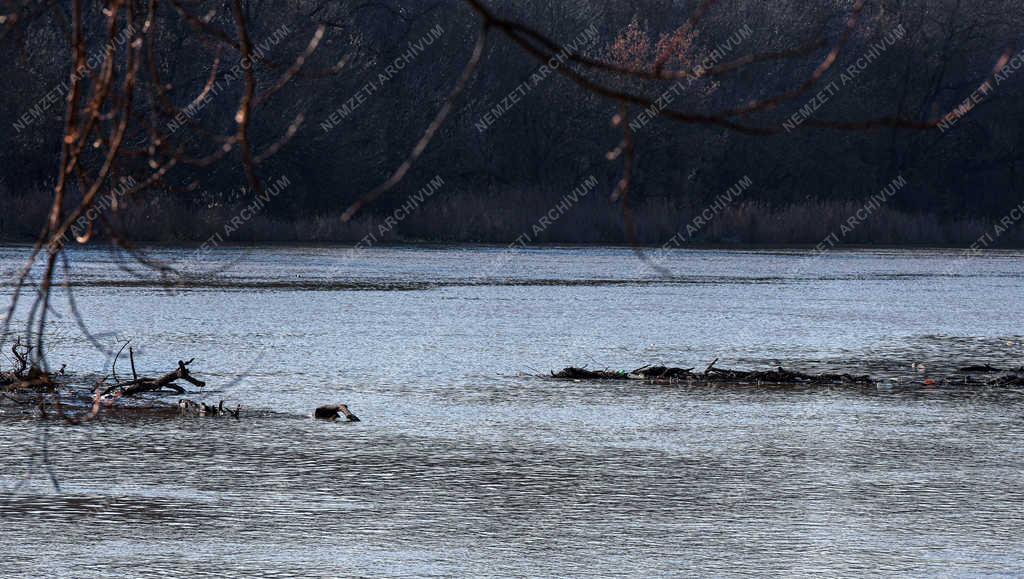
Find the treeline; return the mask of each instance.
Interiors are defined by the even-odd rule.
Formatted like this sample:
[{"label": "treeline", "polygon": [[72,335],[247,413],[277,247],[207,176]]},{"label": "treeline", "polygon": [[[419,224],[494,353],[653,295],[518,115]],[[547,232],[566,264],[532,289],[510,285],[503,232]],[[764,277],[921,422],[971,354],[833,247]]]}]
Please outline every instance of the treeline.
[{"label": "treeline", "polygon": [[[616,87],[648,95],[659,107],[632,110],[637,154],[631,199],[639,241],[660,245],[686,231],[686,243],[817,243],[844,226],[870,198],[899,176],[907,183],[841,239],[842,243],[970,244],[1003,222],[997,245],[1024,243],[1024,236],[1004,219],[1024,202],[1024,52],[1024,13],[1015,0],[972,3],[955,0],[879,0],[869,3],[860,26],[835,67],[806,94],[779,107],[741,119],[749,124],[785,128],[779,136],[748,136],[717,127],[672,122],[660,116],[660,107],[709,114],[793,89],[809,78],[828,50],[822,47],[801,58],[766,61],[720,77],[672,83],[597,76]],[[511,242],[536,224],[564,195],[592,176],[601,184],[543,229],[536,242],[618,243],[625,240],[621,211],[607,199],[622,173],[621,159],[610,162],[605,155],[619,144],[622,132],[610,124],[618,105],[580,89],[557,72],[572,65],[564,57],[542,64],[497,34],[474,81],[447,123],[405,182],[347,225],[338,219],[346,206],[385,179],[402,162],[447,95],[471,51],[480,22],[461,1],[322,2],[253,0],[244,4],[258,51],[254,64],[260,84],[268,88],[306,47],[317,24],[326,25],[326,35],[305,70],[321,70],[347,59],[339,75],[302,75],[256,112],[251,136],[261,150],[278,140],[300,113],[305,120],[292,140],[259,168],[267,181],[286,177],[290,185],[247,217],[226,241],[357,241],[372,233],[383,241],[417,240]],[[722,1],[693,31],[679,28],[698,2],[491,0],[504,16],[521,20],[580,53],[638,67],[651,67],[665,48],[673,48],[667,67],[681,70],[804,45],[822,35],[833,42],[842,34],[852,2]],[[45,218],[56,176],[68,75],[67,8],[57,3],[5,31],[0,44],[5,54],[0,137],[0,236],[8,240],[32,238]],[[182,166],[142,195],[117,200],[107,218],[136,240],[201,242],[220,232],[255,200],[236,157],[205,168]],[[160,130],[196,132],[187,155],[200,158],[216,151],[200,135],[231,130],[242,89],[237,55],[225,51],[205,98],[197,99],[209,82],[217,50],[199,39],[172,6],[160,6],[159,71],[175,104],[188,114]],[[958,108],[986,78],[1006,46],[1018,47],[1006,69],[984,94],[984,102],[962,118],[952,115],[944,130],[841,131],[806,127],[807,119],[854,121],[892,115],[926,122]],[[217,1],[189,7],[231,35],[231,11]],[[408,212],[408,199],[439,178],[444,184]],[[139,93],[135,105],[143,121],[158,97]],[[753,184],[725,205],[715,200],[747,178]],[[95,27],[102,24],[99,4],[87,7]],[[696,230],[686,230],[711,207],[715,210]],[[103,55],[104,45],[97,39],[89,53]]]}]

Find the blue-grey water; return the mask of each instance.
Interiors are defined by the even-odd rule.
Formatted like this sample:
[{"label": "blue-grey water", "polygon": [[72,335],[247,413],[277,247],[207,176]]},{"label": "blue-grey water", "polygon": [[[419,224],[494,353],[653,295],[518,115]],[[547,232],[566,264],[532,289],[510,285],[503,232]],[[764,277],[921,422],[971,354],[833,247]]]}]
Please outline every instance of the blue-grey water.
[{"label": "blue-grey water", "polygon": [[[81,427],[25,416],[21,408],[0,405],[0,575],[73,576],[177,575],[259,576],[897,575],[1024,575],[1024,393],[1017,389],[902,389],[965,363],[1024,366],[1024,252],[989,252],[966,260],[961,251],[838,250],[814,259],[799,251],[678,251],[656,256],[675,276],[666,280],[624,248],[552,248],[515,251],[484,247],[376,248],[354,253],[346,248],[276,247],[214,251],[151,250],[150,257],[174,264],[191,277],[170,290],[133,262],[98,249],[72,252],[73,294],[91,333],[108,348],[130,338],[141,374],[161,374],[188,357],[208,388],[194,398],[242,405],[242,419],[108,418]],[[748,368],[775,366],[871,374],[883,380],[877,388],[811,391],[552,381],[540,375],[570,365],[628,370],[648,363],[703,367],[716,357],[721,366]],[[49,362],[85,377],[110,372],[110,358],[86,341],[59,290],[47,350]],[[308,417],[315,405],[346,402],[363,421],[351,424],[315,422]],[[0,265],[7,281],[23,261],[26,247],[0,247]]]}]

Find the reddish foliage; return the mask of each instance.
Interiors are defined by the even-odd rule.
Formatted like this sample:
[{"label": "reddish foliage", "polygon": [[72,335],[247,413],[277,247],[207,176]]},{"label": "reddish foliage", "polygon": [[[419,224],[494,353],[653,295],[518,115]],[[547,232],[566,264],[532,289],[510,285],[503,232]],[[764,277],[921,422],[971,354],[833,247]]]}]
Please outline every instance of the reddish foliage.
[{"label": "reddish foliage", "polygon": [[628,26],[620,32],[609,49],[610,59],[617,64],[637,69],[644,69],[652,64],[651,42],[647,33],[640,25],[639,18],[635,16]]}]

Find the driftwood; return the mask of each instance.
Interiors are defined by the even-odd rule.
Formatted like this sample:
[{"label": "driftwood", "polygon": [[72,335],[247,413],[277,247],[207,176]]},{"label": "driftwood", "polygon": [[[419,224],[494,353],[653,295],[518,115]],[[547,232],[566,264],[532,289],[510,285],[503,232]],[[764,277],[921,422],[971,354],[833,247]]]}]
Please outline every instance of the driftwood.
[{"label": "driftwood", "polygon": [[1001,375],[980,379],[970,375],[964,377],[951,380],[950,383],[955,384],[962,384],[980,386],[1024,387],[1024,367],[1020,367],[1004,371],[987,364],[983,365],[977,365],[967,366],[959,368],[958,372],[969,374],[984,374],[1001,373]]},{"label": "driftwood", "polygon": [[[187,361],[179,360],[177,369],[158,378],[135,378],[131,380],[115,383],[102,392],[100,396],[116,395],[120,397],[130,397],[142,393],[168,389],[180,394],[185,393],[185,389],[173,382],[180,380],[184,380],[198,387],[205,387],[206,383],[195,378],[190,374],[188,367],[194,360],[194,358]],[[133,375],[134,373],[134,360],[133,362]]]},{"label": "driftwood", "polygon": [[[127,398],[143,393],[169,390],[182,395],[187,391],[175,382],[179,380],[183,380],[193,385],[201,388],[206,386],[205,382],[192,376],[188,367],[193,362],[194,358],[187,361],[179,360],[175,370],[157,378],[138,377],[135,367],[133,350],[129,347],[129,354],[133,379],[113,384],[101,393],[100,397]],[[181,398],[177,404],[177,414],[185,416],[208,417],[240,417],[240,404],[233,409],[225,407],[223,399],[216,406]],[[167,407],[155,407],[154,410],[166,410]]]},{"label": "driftwood", "polygon": [[678,368],[659,366],[641,367],[628,374],[640,375],[649,379],[687,379],[695,376],[692,372],[693,368]]},{"label": "driftwood", "polygon": [[63,365],[59,372],[53,374],[42,371],[30,362],[31,346],[26,346],[17,341],[12,348],[16,365],[11,371],[0,373],[0,402],[11,402],[29,408],[37,408],[38,416],[46,419],[52,412],[57,416],[76,424],[97,419],[105,409],[117,410],[119,415],[132,415],[171,416],[178,415],[212,417],[227,416],[239,418],[241,409],[239,405],[233,409],[225,407],[223,399],[217,406],[185,399],[179,400],[177,404],[147,400],[141,403],[118,405],[119,401],[151,392],[185,394],[187,390],[176,382],[183,381],[200,388],[206,387],[206,383],[192,375],[189,367],[195,359],[179,360],[174,370],[157,377],[138,376],[132,347],[128,349],[133,379],[121,381],[117,377],[116,365],[118,357],[127,345],[127,341],[115,357],[109,374],[87,385],[66,374]]},{"label": "driftwood", "polygon": [[787,370],[781,367],[767,371],[742,371],[715,367],[716,359],[700,373],[694,372],[694,368],[685,368],[658,366],[644,366],[628,372],[603,370],[593,371],[575,367],[570,367],[550,375],[557,379],[594,380],[624,380],[629,379],[666,382],[736,383],[787,384],[873,384],[872,379],[868,376],[856,376],[848,374],[825,374],[815,375]]},{"label": "driftwood", "polygon": [[983,365],[975,365],[959,368],[958,371],[962,373],[991,373],[1002,372],[1009,375],[1024,374],[1024,366],[1013,369],[1005,370],[1005,371],[987,364]]},{"label": "driftwood", "polygon": [[[694,372],[694,368],[684,368],[660,366],[643,366],[631,371],[590,370],[578,367],[568,367],[558,372],[552,372],[551,377],[558,379],[585,380],[640,380],[658,383],[677,383],[682,382],[705,385],[756,384],[760,385],[871,386],[881,381],[866,375],[860,375],[831,373],[811,374],[785,369],[781,367],[772,370],[756,371],[745,371],[716,367],[717,357],[701,372]],[[1004,374],[986,379],[980,379],[969,376],[929,379],[924,380],[922,384],[928,386],[947,385],[1000,386],[1024,386],[1024,367]],[[963,366],[959,372],[993,373],[1002,371],[989,365]]]},{"label": "driftwood", "polygon": [[590,379],[594,380],[611,379],[626,379],[630,376],[625,372],[609,371],[605,370],[599,371],[591,371],[584,368],[572,367],[568,367],[557,373],[552,373],[552,377],[563,379]]},{"label": "driftwood", "polygon": [[970,366],[962,367],[958,369],[959,372],[968,373],[985,373],[998,372],[1002,371],[988,364],[983,365],[974,365]]},{"label": "driftwood", "polygon": [[1024,374],[1006,374],[1008,375],[1001,376],[985,381],[984,384],[994,386],[1024,386]]},{"label": "driftwood", "polygon": [[[54,374],[43,371],[38,365],[30,362],[30,355],[34,346],[22,344],[19,337],[11,347],[11,351],[17,364],[15,368],[8,372],[0,372],[0,385],[9,389],[34,388],[50,387],[54,385]],[[63,374],[63,366],[58,374]]]}]

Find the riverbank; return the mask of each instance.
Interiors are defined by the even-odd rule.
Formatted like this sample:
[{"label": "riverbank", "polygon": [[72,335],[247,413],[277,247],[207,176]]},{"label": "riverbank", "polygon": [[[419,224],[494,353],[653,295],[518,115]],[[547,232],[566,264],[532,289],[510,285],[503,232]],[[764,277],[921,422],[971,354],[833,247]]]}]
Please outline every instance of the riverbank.
[{"label": "riverbank", "polygon": [[[601,195],[579,196],[576,203],[555,211],[550,196],[524,193],[488,197],[441,192],[410,209],[404,198],[386,199],[357,215],[351,223],[341,223],[341,207],[312,216],[289,208],[287,217],[272,204],[288,202],[277,198],[253,211],[251,204],[239,203],[211,207],[169,202],[165,199],[119,210],[116,221],[125,238],[144,243],[215,245],[262,243],[358,243],[364,246],[400,243],[486,243],[529,246],[550,244],[617,245],[628,243],[620,210]],[[924,246],[1001,248],[1024,247],[1024,230],[1008,211],[1006,216],[944,216],[900,211],[897,207],[883,204],[866,213],[864,200],[820,201],[780,205],[745,198],[728,205],[701,204],[686,199],[652,198],[635,206],[636,242],[655,248],[704,247],[768,247],[793,246],[856,247]],[[7,196],[0,203],[9,210],[0,219],[0,242],[33,241],[49,210],[49,196]]]}]

